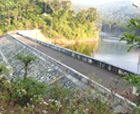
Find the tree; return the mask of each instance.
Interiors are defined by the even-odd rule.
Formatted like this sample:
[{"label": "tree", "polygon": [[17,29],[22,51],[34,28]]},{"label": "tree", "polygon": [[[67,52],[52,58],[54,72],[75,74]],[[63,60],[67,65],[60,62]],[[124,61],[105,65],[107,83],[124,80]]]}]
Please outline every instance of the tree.
[{"label": "tree", "polygon": [[[120,41],[125,40],[127,41],[127,44],[131,44],[132,46],[129,47],[128,51],[129,51],[135,46],[136,46],[140,47],[140,37],[135,36],[134,33],[134,29],[138,29],[139,33],[140,31],[140,19],[136,19],[132,18],[128,24],[128,32],[126,33],[121,34],[124,36],[120,39]],[[130,29],[130,33],[129,31]]]},{"label": "tree", "polygon": [[76,16],[77,20],[78,21],[83,24],[86,22],[86,14],[82,11],[84,10],[80,11]]},{"label": "tree", "polygon": [[97,20],[98,16],[97,11],[97,9],[92,7],[93,8],[89,8],[86,12],[88,21],[89,19],[90,21],[91,22],[92,22],[96,20]]},{"label": "tree", "polygon": [[61,7],[66,10],[70,10],[71,8],[71,1],[69,0],[65,1],[62,1],[61,3]]},{"label": "tree", "polygon": [[[91,37],[92,37],[95,32],[96,26],[95,27],[95,22],[98,16],[98,15],[95,8],[89,8],[88,10],[84,10],[80,11],[77,15],[72,9],[71,11],[71,1],[69,0],[1,0],[0,3],[0,35],[2,35],[6,33],[9,28],[9,30],[22,29],[36,29],[39,24],[39,28],[47,37],[51,35],[58,38],[58,37],[62,36],[68,39],[78,40],[81,39],[85,39]],[[47,17],[43,16],[44,10],[44,6],[45,8],[45,13],[47,13]],[[41,15],[38,18],[37,15]]]},{"label": "tree", "polygon": [[3,75],[9,76],[9,71],[6,66],[5,66],[1,64],[0,65],[0,75],[5,74]]},{"label": "tree", "polygon": [[[124,40],[127,41],[127,44],[130,44],[133,45],[129,47],[128,51],[130,51],[134,46],[139,47],[140,47],[140,37],[134,35],[134,30],[137,29],[140,33],[140,19],[131,18],[131,19],[127,26],[128,30],[127,28],[127,32],[122,34],[123,36],[120,40],[120,41]],[[135,100],[135,102],[139,107],[140,105],[140,101],[139,103],[140,99],[140,78],[136,75],[129,74],[131,75],[129,76],[127,76],[123,78],[123,79],[127,80],[125,79],[129,80],[125,82],[127,85],[132,85],[133,87],[133,91],[135,88],[136,92],[137,100]]]},{"label": "tree", "polygon": [[31,62],[32,61],[33,61],[37,58],[30,56],[32,55],[25,56],[22,54],[18,55],[16,55],[17,60],[18,58],[23,64],[24,62],[25,67],[24,68],[25,72],[24,76],[26,79],[27,75],[28,66]]}]

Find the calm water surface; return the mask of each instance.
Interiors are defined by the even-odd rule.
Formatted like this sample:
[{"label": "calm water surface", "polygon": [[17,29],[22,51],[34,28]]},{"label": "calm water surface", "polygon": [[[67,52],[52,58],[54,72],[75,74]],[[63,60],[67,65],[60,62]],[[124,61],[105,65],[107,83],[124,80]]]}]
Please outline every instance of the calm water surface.
[{"label": "calm water surface", "polygon": [[100,41],[101,40],[98,46],[98,51],[91,54],[92,57],[99,60],[106,62],[111,64],[128,70],[133,72],[137,73],[137,67],[140,49],[138,48],[134,48],[129,52],[127,52],[127,51],[129,47],[130,46],[126,45],[126,42],[125,41],[119,42],[120,37],[118,36],[116,36],[109,34],[101,32],[99,33],[100,37]]}]

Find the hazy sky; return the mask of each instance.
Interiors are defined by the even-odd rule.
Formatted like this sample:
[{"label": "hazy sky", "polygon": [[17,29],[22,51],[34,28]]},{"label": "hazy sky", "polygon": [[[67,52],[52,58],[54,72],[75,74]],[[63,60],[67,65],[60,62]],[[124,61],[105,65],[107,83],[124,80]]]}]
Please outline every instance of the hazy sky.
[{"label": "hazy sky", "polygon": [[[95,3],[102,3],[109,2],[118,1],[122,1],[120,0],[70,0],[74,3],[78,3],[85,4],[90,4],[91,5]],[[129,0],[127,1],[132,1],[134,3],[138,5],[140,5],[140,0]]]}]

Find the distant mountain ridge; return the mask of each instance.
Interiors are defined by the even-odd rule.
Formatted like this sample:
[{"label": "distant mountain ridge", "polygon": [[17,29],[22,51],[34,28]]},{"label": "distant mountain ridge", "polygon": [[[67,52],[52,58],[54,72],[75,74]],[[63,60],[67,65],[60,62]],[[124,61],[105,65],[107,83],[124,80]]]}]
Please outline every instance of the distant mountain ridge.
[{"label": "distant mountain ridge", "polygon": [[90,7],[94,7],[97,8],[98,12],[103,19],[110,19],[116,21],[123,21],[127,22],[132,18],[139,18],[140,16],[140,9],[136,8],[133,5],[132,7],[133,2],[127,0],[124,0],[120,1],[108,2],[103,4],[101,3],[88,5],[78,4],[73,3],[72,8],[73,6],[73,9],[77,12],[81,10],[81,9],[85,9]]},{"label": "distant mountain ridge", "polygon": [[[127,22],[129,22],[131,18],[140,18],[140,8],[137,8],[132,5],[133,3],[133,2],[126,0],[122,0],[120,1],[116,1],[104,3],[99,3],[87,5],[79,4],[74,4],[73,2],[73,9],[77,12],[78,12],[83,9],[86,9],[90,7],[94,7],[97,8],[98,13],[99,13],[102,20],[102,26],[101,31],[106,32],[108,32],[120,34],[127,31]],[[138,34],[137,30],[135,30],[136,34]]]},{"label": "distant mountain ridge", "polygon": [[75,3],[72,3],[72,10],[74,10],[77,14],[80,10],[85,9],[87,9],[91,6],[87,5]]},{"label": "distant mountain ridge", "polygon": [[117,2],[112,2],[104,4],[102,4],[99,6],[97,6],[98,11],[102,18],[107,19],[111,19],[117,21],[127,21],[127,22],[132,18],[139,18],[140,16],[140,9],[136,8],[133,6],[131,5],[134,4],[130,1],[115,1]]}]

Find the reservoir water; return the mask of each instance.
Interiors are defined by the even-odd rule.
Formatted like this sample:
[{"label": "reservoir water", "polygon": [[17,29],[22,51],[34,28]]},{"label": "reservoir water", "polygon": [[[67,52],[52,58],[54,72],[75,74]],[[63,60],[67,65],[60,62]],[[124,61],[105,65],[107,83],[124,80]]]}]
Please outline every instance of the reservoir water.
[{"label": "reservoir water", "polygon": [[125,41],[119,42],[119,40],[121,36],[117,36],[106,33],[101,32],[99,33],[100,39],[100,41],[98,47],[98,51],[91,54],[92,57],[101,61],[103,61],[107,63],[109,63],[116,66],[120,67],[133,72],[137,73],[138,69],[138,62],[139,58],[140,48],[134,47],[136,48],[134,48],[129,52],[127,52],[127,51],[129,47],[126,43]]}]

